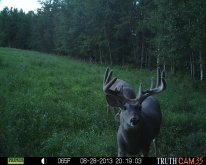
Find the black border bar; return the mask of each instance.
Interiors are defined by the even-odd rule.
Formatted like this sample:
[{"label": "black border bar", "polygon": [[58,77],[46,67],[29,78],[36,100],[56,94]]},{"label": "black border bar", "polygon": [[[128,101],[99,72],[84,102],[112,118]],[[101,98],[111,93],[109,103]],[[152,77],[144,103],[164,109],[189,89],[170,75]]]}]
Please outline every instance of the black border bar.
[{"label": "black border bar", "polygon": [[161,157],[155,158],[157,157],[148,157],[150,158],[142,157],[127,157],[123,158],[113,157],[19,157],[15,158],[11,157],[0,157],[0,165],[4,165],[15,164],[15,161],[21,161],[16,163],[21,163],[25,165],[71,165],[75,164],[86,165],[102,165],[106,164],[117,165],[115,164],[122,165],[124,164],[129,165],[177,165],[185,165],[183,164],[191,165],[206,165],[206,157],[175,157],[171,158],[165,157]]}]

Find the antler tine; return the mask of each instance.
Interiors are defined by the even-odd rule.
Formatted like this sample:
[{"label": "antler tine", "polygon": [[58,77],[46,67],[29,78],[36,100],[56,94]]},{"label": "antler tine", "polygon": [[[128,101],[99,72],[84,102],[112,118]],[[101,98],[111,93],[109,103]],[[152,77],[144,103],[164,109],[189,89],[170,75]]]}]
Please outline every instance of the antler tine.
[{"label": "antler tine", "polygon": [[160,69],[158,66],[157,71],[157,81],[156,88],[150,88],[149,93],[154,94],[159,93],[165,90],[166,88],[165,72],[164,69],[161,74]]},{"label": "antler tine", "polygon": [[142,83],[140,83],[139,89],[137,97],[140,98],[143,93],[143,90]]},{"label": "antler tine", "polygon": [[105,72],[104,78],[104,82],[103,82],[105,86],[106,83],[107,85],[110,80],[113,72],[112,70],[110,71],[109,71],[109,67],[108,66]]},{"label": "antler tine", "polygon": [[149,94],[148,92],[147,94],[148,90],[146,91],[143,90],[143,86],[142,83],[140,83],[138,95],[136,98],[136,100],[140,101],[141,103],[147,96],[148,98]]},{"label": "antler tine", "polygon": [[154,77],[152,77],[151,80],[151,84],[150,89],[153,89],[155,87],[154,82]]},{"label": "antler tine", "polygon": [[161,82],[161,74],[159,66],[157,69],[157,80],[156,87],[160,86]]},{"label": "antler tine", "polygon": [[165,79],[165,71],[163,70],[161,74],[161,77]]},{"label": "antler tine", "polygon": [[110,67],[107,67],[105,72],[103,82],[103,87],[105,83],[108,76],[109,68]]},{"label": "antler tine", "polygon": [[105,72],[103,86],[103,91],[105,91],[107,93],[108,92],[110,87],[114,84],[117,79],[116,77],[114,78],[110,81],[110,80],[112,76],[113,71],[111,70],[110,72],[109,68],[108,66]]},{"label": "antler tine", "polygon": [[157,83],[155,88],[154,82],[154,78],[152,76],[151,81],[151,85],[149,90],[143,91],[143,87],[141,83],[140,85],[139,90],[137,97],[135,98],[141,102],[142,101],[149,96],[153,94],[156,94],[161,92],[165,90],[166,88],[165,72],[163,70],[161,74],[159,67],[158,69],[157,67]]},{"label": "antler tine", "polygon": [[139,89],[137,97],[138,100],[142,100],[143,92],[143,87],[141,82],[139,88]]},{"label": "antler tine", "polygon": [[116,77],[114,78],[108,83],[103,85],[103,91],[107,93],[109,93],[109,88],[114,84],[117,79]]},{"label": "antler tine", "polygon": [[125,97],[123,93],[123,85],[120,89],[120,90],[119,92],[116,88],[115,90],[110,89],[112,85],[116,82],[117,78],[116,77],[111,80],[110,80],[112,76],[113,71],[111,71],[113,70],[109,71],[109,67],[107,67],[107,70],[106,68],[103,84],[103,91],[108,94],[111,95],[112,95],[120,99],[121,100],[125,100]]},{"label": "antler tine", "polygon": [[164,91],[166,88],[166,81],[164,77],[162,77],[161,83],[162,81],[161,86],[161,91],[160,92]]}]

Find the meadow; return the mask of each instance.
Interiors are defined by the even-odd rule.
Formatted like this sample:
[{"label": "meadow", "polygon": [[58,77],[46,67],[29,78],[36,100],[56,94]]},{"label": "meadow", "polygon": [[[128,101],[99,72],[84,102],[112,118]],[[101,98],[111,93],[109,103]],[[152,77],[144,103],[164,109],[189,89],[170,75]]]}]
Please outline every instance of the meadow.
[{"label": "meadow", "polygon": [[[102,83],[105,70],[107,66],[76,60],[69,57],[47,54],[33,51],[5,48],[0,48],[0,156],[54,156],[58,157],[69,156],[113,157],[117,156],[117,147],[116,136],[119,124],[119,121],[115,120],[113,109],[108,113],[106,111],[106,104],[105,95],[102,90]],[[197,80],[192,80],[186,75],[177,74],[172,76],[167,70],[166,73],[167,89],[162,93],[155,96],[160,102],[163,116],[163,120],[160,134],[158,140],[158,155],[163,157],[180,156],[206,156],[206,97],[205,93],[206,89],[206,84]],[[140,82],[143,83],[144,89],[149,88],[151,76],[156,76],[156,70],[151,71],[149,70],[137,69],[128,67],[112,66],[113,74],[118,77],[130,83],[137,92]],[[154,156],[153,145],[151,145],[150,156]]]}]

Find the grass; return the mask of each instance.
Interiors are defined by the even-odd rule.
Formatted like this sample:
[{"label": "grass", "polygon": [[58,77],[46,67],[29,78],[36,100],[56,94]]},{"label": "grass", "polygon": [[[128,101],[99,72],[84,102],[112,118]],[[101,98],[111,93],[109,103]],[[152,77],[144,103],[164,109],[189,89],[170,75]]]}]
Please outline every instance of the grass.
[{"label": "grass", "polygon": [[[118,129],[119,123],[115,120],[113,112],[106,113],[105,95],[102,91],[102,83],[104,72],[106,67],[69,58],[56,55],[46,54],[32,51],[4,48],[0,48],[0,156],[54,156],[58,157],[69,156],[76,156],[109,157],[117,155],[117,149],[116,134]],[[197,81],[192,81],[186,76],[177,75],[175,76],[166,73],[168,85],[166,91],[156,96],[160,102],[162,108],[163,120],[161,131],[158,141],[158,148],[159,156],[206,156],[206,121],[205,119],[206,97],[204,93],[206,85]],[[145,88],[149,87],[150,81],[150,77],[156,74],[156,71],[140,70],[113,66],[114,75],[127,81],[137,90],[140,82],[143,82]],[[154,157],[152,144],[150,155]]]}]

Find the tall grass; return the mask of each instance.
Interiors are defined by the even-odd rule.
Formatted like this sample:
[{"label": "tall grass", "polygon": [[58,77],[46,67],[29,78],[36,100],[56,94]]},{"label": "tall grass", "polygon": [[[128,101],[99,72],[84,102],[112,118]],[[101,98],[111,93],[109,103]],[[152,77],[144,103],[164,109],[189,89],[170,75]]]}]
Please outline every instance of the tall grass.
[{"label": "tall grass", "polygon": [[[113,111],[106,113],[105,95],[102,91],[102,83],[105,67],[94,64],[76,60],[66,57],[16,49],[0,48],[0,156],[94,156],[117,156],[117,149],[116,134],[119,126],[119,122],[115,120]],[[206,121],[205,119],[206,97],[203,92],[205,89],[205,84],[198,82],[192,82],[187,77],[177,76],[172,76],[167,73],[167,88],[163,93],[156,96],[160,102],[162,108],[163,120],[161,131],[158,141],[158,148],[159,156],[206,156]],[[139,83],[142,82],[145,88],[149,87],[150,81],[150,77],[156,74],[156,71],[140,70],[113,66],[114,75],[129,82],[137,92]],[[153,156],[153,147],[149,155]]]}]

